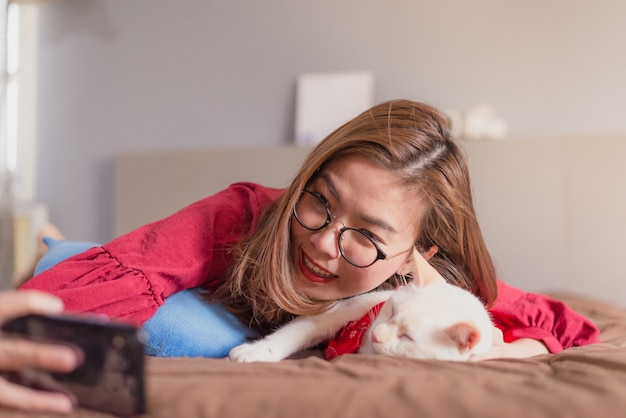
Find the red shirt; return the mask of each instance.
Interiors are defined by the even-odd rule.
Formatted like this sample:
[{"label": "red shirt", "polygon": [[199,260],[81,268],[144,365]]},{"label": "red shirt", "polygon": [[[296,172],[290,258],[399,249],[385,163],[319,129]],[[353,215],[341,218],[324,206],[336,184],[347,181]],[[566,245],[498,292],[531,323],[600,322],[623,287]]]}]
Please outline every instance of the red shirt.
[{"label": "red shirt", "polygon": [[143,226],[100,247],[95,247],[68,259],[34,277],[23,285],[21,289],[39,289],[59,296],[64,302],[67,311],[103,313],[111,317],[125,319],[141,325],[152,316],[167,297],[179,291],[200,286],[210,290],[219,284],[233,260],[232,247],[239,239],[257,225],[258,219],[263,209],[282,194],[284,190],[268,188],[250,183],[237,183],[214,195],[205,198],[188,206],[166,218]]},{"label": "red shirt", "polygon": [[[21,289],[38,289],[57,295],[63,300],[68,311],[102,313],[111,317],[125,319],[140,325],[152,316],[167,297],[179,291],[200,286],[210,290],[219,284],[233,261],[232,246],[244,235],[254,229],[264,208],[282,194],[285,190],[268,188],[252,183],[236,183],[222,191],[192,204],[164,219],[145,225],[102,246],[96,247],[74,256],[43,272],[25,283]],[[497,300],[491,311],[499,327],[503,329],[506,341],[527,337],[543,340],[551,351],[596,341],[598,331],[590,322],[570,309],[564,304],[541,295],[526,293],[499,283]]]}]

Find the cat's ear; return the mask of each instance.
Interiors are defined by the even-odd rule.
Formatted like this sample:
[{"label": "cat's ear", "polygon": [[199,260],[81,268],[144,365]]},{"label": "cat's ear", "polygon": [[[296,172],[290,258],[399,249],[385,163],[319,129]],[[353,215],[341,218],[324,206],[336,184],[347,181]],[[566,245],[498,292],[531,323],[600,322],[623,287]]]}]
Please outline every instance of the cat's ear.
[{"label": "cat's ear", "polygon": [[414,278],[414,283],[419,287],[424,287],[439,282],[445,282],[445,280],[437,270],[428,263],[427,259],[431,258],[438,250],[438,246],[432,246],[426,253],[422,254],[415,247],[413,250],[412,257],[407,261],[411,266],[410,270],[413,272]]},{"label": "cat's ear", "polygon": [[460,353],[466,352],[472,349],[479,341],[481,336],[478,328],[469,323],[462,322],[453,325],[445,329],[444,331],[449,338],[455,343]]}]

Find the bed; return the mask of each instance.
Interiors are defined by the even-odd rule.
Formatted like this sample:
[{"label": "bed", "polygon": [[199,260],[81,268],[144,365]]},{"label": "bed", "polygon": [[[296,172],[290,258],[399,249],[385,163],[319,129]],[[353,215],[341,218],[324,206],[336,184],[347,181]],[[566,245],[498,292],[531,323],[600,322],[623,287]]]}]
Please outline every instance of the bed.
[{"label": "bed", "polygon": [[525,360],[492,360],[479,363],[461,363],[400,359],[381,356],[345,355],[329,363],[315,355],[274,364],[236,364],[226,360],[190,359],[151,359],[148,363],[148,394],[150,415],[165,417],[279,417],[333,416],[345,418],[356,417],[422,416],[429,417],[561,417],[622,416],[626,408],[626,311],[585,298],[562,295],[561,299],[590,318],[602,329],[602,342],[596,345],[571,349],[555,355],[547,355]]},{"label": "bed", "polygon": [[[477,210],[502,280],[528,291],[541,291],[563,301],[595,323],[601,329],[600,343],[527,359],[501,359],[472,363],[415,360],[353,354],[326,361],[314,350],[278,363],[238,364],[225,359],[187,358],[146,358],[147,417],[289,418],[322,417],[362,418],[377,417],[622,417],[626,410],[626,306],[626,283],[619,255],[626,249],[626,197],[618,192],[626,181],[626,168],[613,160],[626,154],[626,138],[583,139],[467,143]],[[252,179],[270,186],[285,186],[308,150],[297,146],[247,150],[184,150],[120,155],[116,161],[116,235],[167,214],[234,181]],[[55,415],[0,411],[3,418],[50,417]],[[590,244],[589,224],[603,243],[601,250]],[[72,416],[95,418],[109,415],[81,409]]]},{"label": "bed", "polygon": [[[239,364],[223,359],[189,358],[147,358],[147,417],[285,418],[326,417],[356,418],[383,417],[534,417],[622,417],[626,408],[626,310],[611,304],[571,294],[554,294],[591,320],[601,329],[601,343],[589,346],[572,348],[554,355],[544,355],[522,360],[489,360],[478,363],[461,363],[427,360],[416,360],[354,354],[344,355],[329,362],[322,359],[316,351],[309,351],[300,357],[276,363]],[[8,418],[37,417],[59,417],[54,415],[2,411],[2,416]],[[71,416],[88,418],[111,417],[99,412],[81,409]]]},{"label": "bed", "polygon": [[547,355],[525,360],[491,360],[480,363],[462,363],[401,359],[382,356],[346,355],[329,362],[316,356],[284,361],[277,364],[235,364],[225,360],[187,359],[154,359],[148,363],[150,407],[156,416],[187,416],[244,417],[280,417],[333,416],[345,418],[356,418],[402,416],[429,417],[561,417],[622,416],[626,408],[626,311],[585,298],[562,295],[561,299],[593,320],[602,329],[602,342],[596,345],[571,349],[555,355]]}]

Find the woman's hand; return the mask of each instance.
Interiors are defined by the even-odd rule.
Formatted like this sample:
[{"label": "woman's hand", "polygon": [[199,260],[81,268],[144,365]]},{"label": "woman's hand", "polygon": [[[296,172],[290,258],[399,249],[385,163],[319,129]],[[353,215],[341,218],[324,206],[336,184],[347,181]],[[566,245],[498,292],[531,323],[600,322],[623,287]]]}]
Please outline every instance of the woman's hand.
[{"label": "woman's hand", "polygon": [[[0,372],[15,372],[34,368],[57,372],[68,372],[73,370],[79,363],[78,355],[71,348],[60,345],[41,344],[14,338],[4,338],[0,334]],[[0,374],[0,408],[10,408],[35,411],[49,411],[67,413],[73,409],[73,403],[66,394],[35,390],[6,380]],[[51,295],[36,291],[6,291],[0,293],[0,324],[16,317],[31,313],[50,314],[57,314],[63,312],[63,304],[61,300]]]},{"label": "woman's hand", "polygon": [[546,346],[541,342],[537,340],[526,338],[520,339],[510,343],[505,343],[503,340],[503,335],[501,330],[495,327],[494,326],[493,344],[492,349],[487,353],[483,355],[478,355],[470,357],[470,361],[478,361],[497,358],[525,358],[547,353],[549,352]]}]

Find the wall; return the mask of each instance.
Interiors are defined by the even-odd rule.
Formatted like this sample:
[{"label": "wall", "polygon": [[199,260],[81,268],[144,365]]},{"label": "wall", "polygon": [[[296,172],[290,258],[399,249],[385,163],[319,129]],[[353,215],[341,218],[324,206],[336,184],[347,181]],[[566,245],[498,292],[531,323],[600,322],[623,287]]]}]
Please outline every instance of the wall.
[{"label": "wall", "polygon": [[147,149],[245,147],[288,142],[292,139],[296,76],[303,72],[371,69],[376,74],[376,101],[402,97],[423,100],[441,107],[465,109],[480,103],[492,103],[498,116],[508,120],[512,137],[547,137],[574,134],[626,133],[626,24],[626,3],[620,0],[520,1],[506,0],[458,1],[390,0],[249,1],[225,0],[58,0],[40,5],[39,85],[40,89],[38,198],[49,205],[51,217],[70,238],[105,241],[113,237],[113,156],[119,152]]}]

